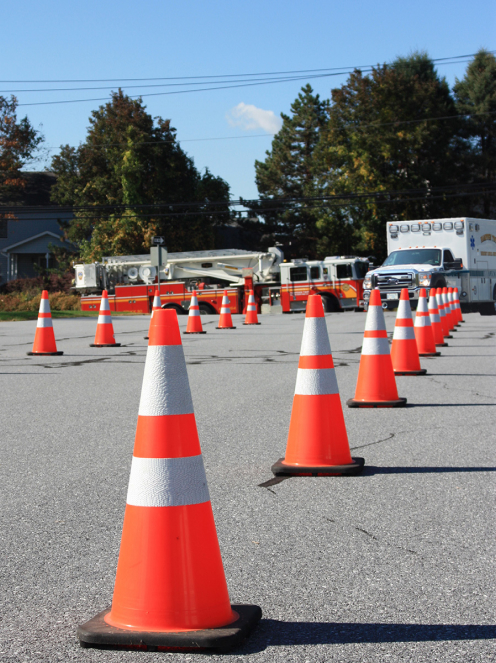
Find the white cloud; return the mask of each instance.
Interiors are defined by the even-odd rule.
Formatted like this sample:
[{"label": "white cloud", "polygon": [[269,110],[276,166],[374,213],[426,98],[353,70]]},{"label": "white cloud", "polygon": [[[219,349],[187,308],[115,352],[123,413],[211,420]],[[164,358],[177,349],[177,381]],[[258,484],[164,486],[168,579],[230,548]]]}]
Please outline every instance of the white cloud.
[{"label": "white cloud", "polygon": [[282,121],[273,111],[260,109],[253,105],[246,104],[242,102],[229,111],[226,116],[228,121],[231,126],[236,126],[247,131],[252,130],[261,129],[271,134],[277,133],[280,129],[282,125]]}]

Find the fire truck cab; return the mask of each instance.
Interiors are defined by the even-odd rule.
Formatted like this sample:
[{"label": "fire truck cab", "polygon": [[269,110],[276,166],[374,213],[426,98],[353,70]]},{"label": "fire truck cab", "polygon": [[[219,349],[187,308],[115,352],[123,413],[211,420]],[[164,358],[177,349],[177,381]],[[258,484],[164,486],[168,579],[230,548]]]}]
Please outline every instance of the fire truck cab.
[{"label": "fire truck cab", "polygon": [[321,261],[300,259],[280,264],[280,282],[282,311],[286,313],[304,311],[309,294],[317,293],[321,295],[325,312],[352,310],[363,310],[363,280],[369,268],[369,263],[367,259],[351,256],[330,256]]}]

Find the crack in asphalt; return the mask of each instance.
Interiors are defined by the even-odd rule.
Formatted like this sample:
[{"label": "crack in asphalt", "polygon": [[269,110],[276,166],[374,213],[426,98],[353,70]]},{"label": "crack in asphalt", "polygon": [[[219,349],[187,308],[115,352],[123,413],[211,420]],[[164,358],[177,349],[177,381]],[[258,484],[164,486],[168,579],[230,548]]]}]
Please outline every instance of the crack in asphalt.
[{"label": "crack in asphalt", "polygon": [[350,447],[350,451],[353,450],[362,448],[381,443],[392,439],[395,437],[396,433],[390,433],[389,437],[373,442],[358,446],[352,447]]}]

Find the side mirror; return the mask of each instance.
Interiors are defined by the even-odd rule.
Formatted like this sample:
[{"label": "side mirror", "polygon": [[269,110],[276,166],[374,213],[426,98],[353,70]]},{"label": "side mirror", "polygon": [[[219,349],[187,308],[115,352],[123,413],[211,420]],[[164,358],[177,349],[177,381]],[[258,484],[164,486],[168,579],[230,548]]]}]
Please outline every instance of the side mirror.
[{"label": "side mirror", "polygon": [[462,259],[456,259],[452,262],[445,262],[444,267],[447,270],[459,270],[463,269],[463,266]]}]

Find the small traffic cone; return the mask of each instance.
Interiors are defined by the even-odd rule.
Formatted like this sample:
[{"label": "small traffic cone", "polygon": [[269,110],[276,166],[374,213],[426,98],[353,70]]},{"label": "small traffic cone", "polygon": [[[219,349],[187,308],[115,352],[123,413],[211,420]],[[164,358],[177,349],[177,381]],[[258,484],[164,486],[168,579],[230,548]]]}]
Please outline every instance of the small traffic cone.
[{"label": "small traffic cone", "polygon": [[438,356],[442,353],[436,350],[434,336],[427,304],[426,291],[423,287],[419,292],[419,296],[415,319],[414,330],[417,346],[419,356]]},{"label": "small traffic cone", "polygon": [[204,649],[232,647],[242,641],[260,619],[262,610],[257,606],[230,604],[199,441],[177,316],[175,310],[158,310],[154,313],[145,365],[139,412],[112,606],[78,628],[78,637],[84,647],[160,649],[181,648]]},{"label": "small traffic cone", "polygon": [[438,288],[436,291],[436,296],[437,306],[440,318],[441,326],[442,326],[443,338],[453,338],[449,333],[448,321],[446,317],[445,306],[442,294],[442,289]]},{"label": "small traffic cone", "polygon": [[383,310],[379,290],[376,288],[371,291],[367,315],[358,376],[355,397],[347,401],[348,407],[401,407],[406,405],[408,399],[398,397],[397,387],[390,354]]},{"label": "small traffic cone", "polygon": [[444,347],[449,345],[444,340],[443,331],[439,312],[437,304],[437,291],[435,288],[431,288],[429,294],[429,300],[428,304],[429,310],[429,315],[434,337],[435,345]]},{"label": "small traffic cone", "polygon": [[205,331],[203,331],[200,312],[199,308],[198,303],[197,295],[195,290],[193,290],[189,308],[189,312],[187,326],[186,330],[182,333],[187,334],[205,334]]},{"label": "small traffic cone", "polygon": [[444,302],[446,316],[449,332],[456,331],[455,327],[455,323],[451,308],[451,304],[449,300],[448,292],[448,288],[444,287],[442,290],[443,304]]},{"label": "small traffic cone", "polygon": [[285,458],[280,459],[271,468],[274,475],[327,476],[357,474],[363,470],[364,458],[352,458],[350,451],[326,324],[322,302],[320,295],[309,295],[307,303],[305,322]]},{"label": "small traffic cone", "polygon": [[234,329],[236,328],[233,324],[231,313],[229,305],[229,300],[226,289],[224,292],[221,305],[221,309],[218,327],[215,329]]},{"label": "small traffic cone", "polygon": [[51,313],[48,295],[48,291],[42,291],[34,342],[32,351],[26,354],[30,356],[35,355],[63,355],[63,351],[57,351],[56,343],[53,329]]},{"label": "small traffic cone", "polygon": [[410,303],[409,298],[408,289],[405,288],[401,290],[391,349],[391,359],[394,372],[395,375],[425,375],[427,370],[421,368],[415,335]]},{"label": "small traffic cone", "polygon": [[247,325],[259,325],[261,324],[258,320],[256,302],[255,304],[254,292],[255,291],[251,290],[249,296],[246,312],[245,322],[242,324]]},{"label": "small traffic cone", "polygon": [[454,288],[454,294],[457,314],[457,319],[459,323],[464,323],[465,321],[462,316],[461,307],[460,303],[459,298],[458,288]]},{"label": "small traffic cone", "polygon": [[91,347],[118,347],[122,344],[115,342],[113,327],[111,317],[107,291],[103,290],[99,313],[97,324],[97,328],[94,343],[89,345]]},{"label": "small traffic cone", "polygon": [[[156,287],[152,306],[151,318],[150,321],[150,325],[151,327],[151,323],[155,311],[162,308],[161,300],[160,298],[159,289],[157,288]],[[149,336],[145,336],[144,339],[147,340],[149,339]]]}]

